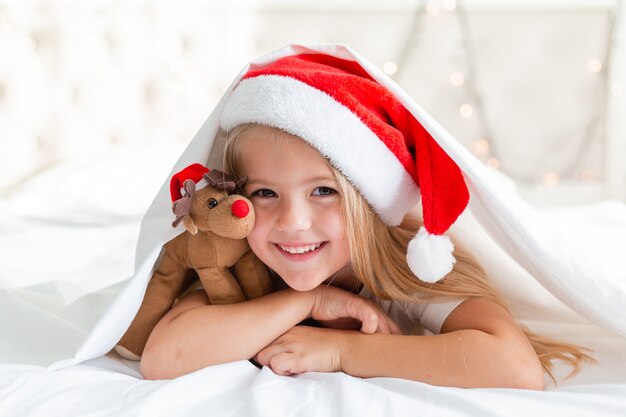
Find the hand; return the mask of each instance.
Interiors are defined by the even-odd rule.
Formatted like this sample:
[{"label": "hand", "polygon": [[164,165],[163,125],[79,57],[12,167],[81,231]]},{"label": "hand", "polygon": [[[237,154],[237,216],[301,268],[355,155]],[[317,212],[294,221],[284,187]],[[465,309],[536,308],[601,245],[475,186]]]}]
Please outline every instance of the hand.
[{"label": "hand", "polygon": [[341,371],[341,358],[347,348],[347,339],[350,332],[331,329],[320,328],[298,325],[289,330],[255,355],[254,359],[257,363],[270,368],[275,374],[288,376],[305,372],[332,372]]},{"label": "hand", "polygon": [[313,290],[315,297],[315,301],[311,313],[312,318],[319,321],[326,326],[335,328],[357,330],[360,326],[360,331],[367,334],[382,333],[402,334],[402,332],[395,322],[388,316],[373,302],[362,297],[336,287],[328,286],[320,286]]}]

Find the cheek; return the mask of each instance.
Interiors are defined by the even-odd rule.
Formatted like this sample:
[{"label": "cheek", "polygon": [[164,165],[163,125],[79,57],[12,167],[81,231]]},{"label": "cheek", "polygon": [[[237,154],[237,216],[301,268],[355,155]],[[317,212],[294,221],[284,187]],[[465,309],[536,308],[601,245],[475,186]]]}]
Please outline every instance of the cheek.
[{"label": "cheek", "polygon": [[247,238],[248,243],[253,252],[263,261],[263,253],[268,250],[267,246],[268,238],[268,234],[271,227],[270,223],[267,220],[267,218],[257,211],[256,213],[256,217],[254,226]]},{"label": "cheek", "polygon": [[346,230],[344,220],[342,214],[337,210],[329,210],[322,214],[321,220],[323,219],[321,223],[327,235],[333,239],[346,241]]},{"label": "cheek", "polygon": [[345,223],[342,214],[338,208],[323,211],[319,224],[326,237],[332,240],[333,244],[333,252],[337,259],[341,261],[349,261],[350,257],[349,252],[349,246],[346,231]]},{"label": "cheek", "polygon": [[259,247],[260,249],[259,240],[259,234],[255,232],[256,228],[256,226],[247,237],[247,240],[250,247],[255,254],[259,255]]}]

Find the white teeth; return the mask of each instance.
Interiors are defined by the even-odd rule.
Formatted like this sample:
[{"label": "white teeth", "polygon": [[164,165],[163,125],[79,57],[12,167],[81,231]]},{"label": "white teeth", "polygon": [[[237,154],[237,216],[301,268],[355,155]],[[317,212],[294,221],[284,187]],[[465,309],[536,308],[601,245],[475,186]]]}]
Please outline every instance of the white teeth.
[{"label": "white teeth", "polygon": [[294,246],[287,247],[279,244],[278,246],[283,250],[289,253],[294,254],[300,254],[312,251],[318,248],[323,244],[321,243],[317,244],[315,244],[296,247]]}]

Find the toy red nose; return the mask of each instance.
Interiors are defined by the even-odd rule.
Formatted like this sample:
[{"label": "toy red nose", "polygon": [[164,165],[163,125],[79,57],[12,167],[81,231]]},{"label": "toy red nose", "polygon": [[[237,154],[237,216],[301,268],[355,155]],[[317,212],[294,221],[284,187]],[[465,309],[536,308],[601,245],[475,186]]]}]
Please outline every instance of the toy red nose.
[{"label": "toy red nose", "polygon": [[242,200],[238,200],[233,203],[233,204],[231,208],[233,215],[239,218],[243,218],[247,216],[250,211],[250,209],[246,201]]}]

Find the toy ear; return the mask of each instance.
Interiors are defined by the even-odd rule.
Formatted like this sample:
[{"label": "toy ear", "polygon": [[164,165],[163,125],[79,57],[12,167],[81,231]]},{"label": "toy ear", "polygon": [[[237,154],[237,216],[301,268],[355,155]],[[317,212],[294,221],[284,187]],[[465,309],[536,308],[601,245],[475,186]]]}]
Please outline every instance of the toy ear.
[{"label": "toy ear", "polygon": [[183,225],[188,232],[195,236],[198,232],[198,230],[193,220],[190,215],[186,215],[183,219]]},{"label": "toy ear", "polygon": [[195,193],[196,189],[196,183],[192,180],[189,179],[185,181],[183,186],[186,193],[186,196],[193,197]]},{"label": "toy ear", "polygon": [[191,203],[191,198],[187,196],[175,201],[172,205],[172,210],[175,215],[175,220],[172,224],[172,227],[176,227],[182,221],[184,217],[189,215],[190,211]]}]

